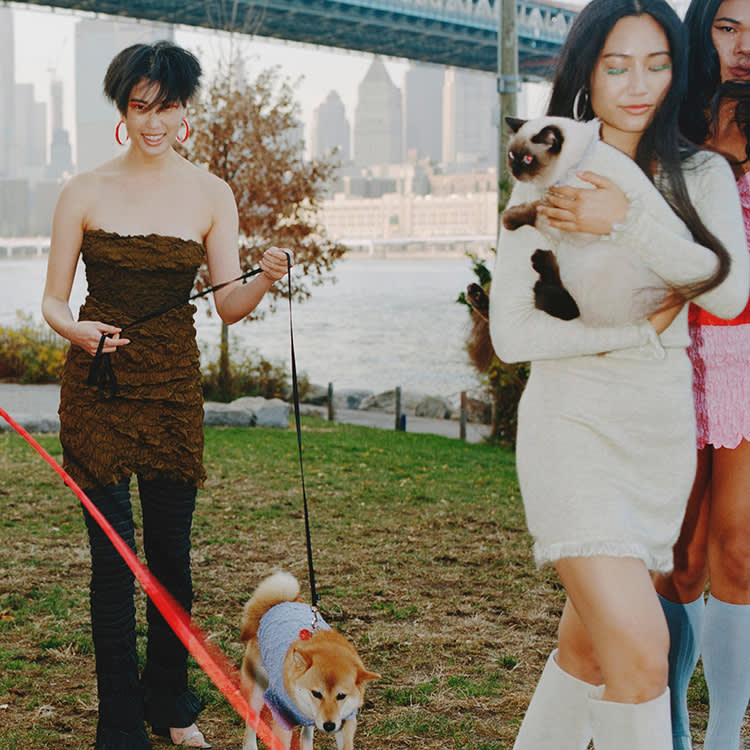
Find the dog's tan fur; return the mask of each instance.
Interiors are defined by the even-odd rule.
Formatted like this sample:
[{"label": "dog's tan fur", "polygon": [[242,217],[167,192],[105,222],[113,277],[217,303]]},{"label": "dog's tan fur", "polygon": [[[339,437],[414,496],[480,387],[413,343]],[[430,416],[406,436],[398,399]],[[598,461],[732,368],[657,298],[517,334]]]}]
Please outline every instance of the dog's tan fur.
[{"label": "dog's tan fur", "polygon": [[[287,692],[302,713],[315,721],[315,725],[322,731],[335,734],[338,750],[353,750],[353,740],[356,728],[356,716],[344,721],[345,717],[363,706],[365,683],[380,676],[366,670],[353,645],[341,634],[333,630],[318,629],[308,640],[296,640],[289,648],[283,662],[283,678]],[[241,670],[241,692],[259,715],[263,707],[263,693],[268,684],[268,678],[262,663],[257,637],[260,620],[269,609],[282,602],[299,601],[299,584],[291,574],[278,572],[262,581],[244,608],[240,639],[247,644]],[[289,750],[293,734],[273,722],[273,732]],[[301,728],[301,750],[312,750],[313,726]],[[257,743],[254,729],[248,725],[242,750],[256,750]]]}]

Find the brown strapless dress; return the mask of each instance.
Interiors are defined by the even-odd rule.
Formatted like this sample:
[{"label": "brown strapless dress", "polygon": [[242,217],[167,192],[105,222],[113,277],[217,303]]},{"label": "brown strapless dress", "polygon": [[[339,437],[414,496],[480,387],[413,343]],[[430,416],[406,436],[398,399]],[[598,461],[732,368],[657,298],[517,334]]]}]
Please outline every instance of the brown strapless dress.
[{"label": "brown strapless dress", "polygon": [[[196,306],[187,303],[122,333],[131,341],[109,356],[118,386],[114,398],[86,382],[93,357],[77,346],[70,346],[63,373],[59,414],[64,468],[83,489],[104,486],[135,474],[148,478],[165,477],[202,486],[205,475],[203,464],[203,406],[201,376],[193,316]],[[170,303],[187,300],[206,251],[199,242],[158,235],[123,236],[101,230],[85,231],[81,251],[86,270],[88,294],[79,314],[79,320],[95,320],[122,327]]]}]

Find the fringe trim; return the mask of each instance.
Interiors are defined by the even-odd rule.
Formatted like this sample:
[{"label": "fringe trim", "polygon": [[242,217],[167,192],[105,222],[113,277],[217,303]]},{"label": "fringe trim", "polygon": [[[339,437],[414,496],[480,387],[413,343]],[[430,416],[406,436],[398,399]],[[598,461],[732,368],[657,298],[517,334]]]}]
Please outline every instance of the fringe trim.
[{"label": "fringe trim", "polygon": [[662,573],[670,573],[673,567],[673,557],[671,549],[663,555],[654,554],[643,544],[618,541],[593,541],[584,543],[564,542],[545,544],[535,541],[534,546],[534,555],[537,567],[565,558],[578,557],[606,556],[611,557],[631,557],[643,560],[649,570]]}]

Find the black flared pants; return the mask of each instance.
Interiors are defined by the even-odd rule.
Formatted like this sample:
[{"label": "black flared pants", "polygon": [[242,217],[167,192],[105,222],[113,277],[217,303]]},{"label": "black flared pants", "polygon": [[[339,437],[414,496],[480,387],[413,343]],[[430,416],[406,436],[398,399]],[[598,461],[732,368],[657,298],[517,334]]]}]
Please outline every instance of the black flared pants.
[{"label": "black flared pants", "polygon": [[[155,728],[190,726],[200,710],[199,700],[187,687],[187,651],[149,599],[147,606],[148,627],[145,668],[140,680],[136,647],[134,576],[92,516],[84,509],[91,549],[92,567],[90,590],[92,632],[95,651],[99,708],[98,749],[137,750],[150,746],[143,730],[144,719]],[[144,549],[149,570],[189,613],[192,605],[192,584],[190,562],[190,537],[196,490],[193,485],[166,479],[144,480],[138,477],[138,485],[142,509]],[[89,497],[127,544],[135,551],[135,536],[128,478],[88,493]]]}]

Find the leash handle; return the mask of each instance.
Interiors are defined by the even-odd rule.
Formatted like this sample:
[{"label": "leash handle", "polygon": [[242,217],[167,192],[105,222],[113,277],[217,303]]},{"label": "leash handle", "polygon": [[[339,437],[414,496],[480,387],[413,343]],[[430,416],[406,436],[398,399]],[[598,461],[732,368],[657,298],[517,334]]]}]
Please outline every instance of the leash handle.
[{"label": "leash handle", "polygon": [[316,590],[308,507],[304,475],[301,430],[299,393],[293,333],[292,306],[291,257],[287,251],[287,268],[290,338],[293,403],[295,418],[303,503],[307,557],[312,606],[315,610],[319,597]]}]

